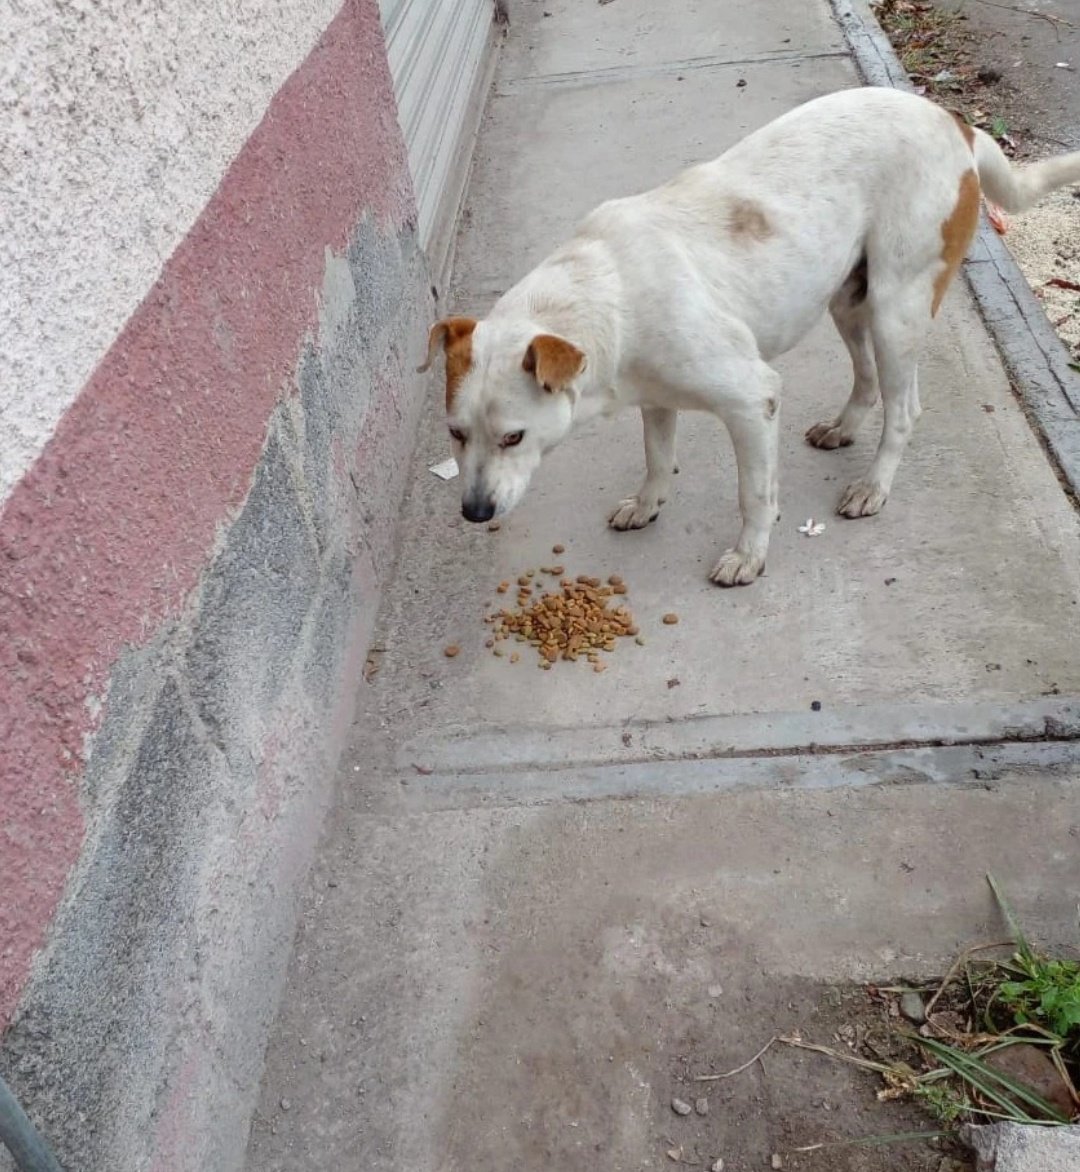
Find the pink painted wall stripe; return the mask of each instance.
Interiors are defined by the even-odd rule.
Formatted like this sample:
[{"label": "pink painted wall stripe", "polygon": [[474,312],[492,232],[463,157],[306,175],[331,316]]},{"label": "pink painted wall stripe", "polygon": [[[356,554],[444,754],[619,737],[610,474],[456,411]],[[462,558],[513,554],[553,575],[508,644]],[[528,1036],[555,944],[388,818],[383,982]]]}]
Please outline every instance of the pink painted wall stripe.
[{"label": "pink painted wall stripe", "polygon": [[9,1020],[82,847],[85,821],[80,792],[85,737],[97,727],[89,701],[106,695],[111,666],[125,646],[143,644],[165,618],[180,611],[208,561],[218,527],[227,522],[246,496],[274,403],[290,389],[303,336],[315,327],[326,245],[340,252],[364,214],[375,215],[385,231],[396,231],[415,215],[375,0],[347,0],[309,57],[281,88],[204,211],[61,423],[36,463],[7,500],[0,522],[0,866],[6,892],[0,904],[0,1031]]}]

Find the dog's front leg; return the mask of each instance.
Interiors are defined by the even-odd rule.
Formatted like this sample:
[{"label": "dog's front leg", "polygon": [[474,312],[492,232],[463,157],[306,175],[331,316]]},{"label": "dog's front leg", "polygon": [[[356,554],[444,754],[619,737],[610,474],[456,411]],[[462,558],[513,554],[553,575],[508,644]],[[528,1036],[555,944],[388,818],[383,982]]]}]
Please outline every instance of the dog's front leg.
[{"label": "dog's front leg", "polygon": [[780,377],[762,362],[759,368],[759,386],[745,389],[738,402],[723,405],[719,411],[732,439],[737,464],[739,501],[743,527],[734,547],[724,552],[710,574],[711,581],[723,586],[745,585],[753,582],[764,570],[771,530],[778,516],[778,425]]},{"label": "dog's front leg", "polygon": [[608,522],[617,531],[643,528],[656,518],[671,489],[671,481],[675,468],[675,455],[677,411],[668,408],[642,407],[646,469],[645,479],[636,496],[622,500]]}]

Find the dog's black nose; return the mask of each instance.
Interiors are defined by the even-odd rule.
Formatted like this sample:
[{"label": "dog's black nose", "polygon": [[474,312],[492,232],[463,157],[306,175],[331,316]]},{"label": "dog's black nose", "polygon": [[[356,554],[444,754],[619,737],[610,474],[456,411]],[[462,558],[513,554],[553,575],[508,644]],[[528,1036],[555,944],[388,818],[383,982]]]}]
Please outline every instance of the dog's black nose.
[{"label": "dog's black nose", "polygon": [[490,521],[495,513],[495,506],[493,500],[484,500],[464,499],[462,506],[462,514],[466,520],[476,523],[482,523]]}]

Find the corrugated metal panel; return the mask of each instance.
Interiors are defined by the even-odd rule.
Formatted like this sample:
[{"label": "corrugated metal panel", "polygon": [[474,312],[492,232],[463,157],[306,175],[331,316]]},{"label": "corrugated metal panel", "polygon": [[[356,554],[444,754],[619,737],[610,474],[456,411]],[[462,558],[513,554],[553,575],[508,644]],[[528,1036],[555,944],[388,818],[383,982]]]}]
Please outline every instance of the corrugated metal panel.
[{"label": "corrugated metal panel", "polygon": [[477,87],[483,75],[484,55],[489,44],[493,12],[493,0],[379,0],[389,62],[418,205],[420,241],[425,248],[431,244],[446,198],[457,198],[452,186],[459,168],[462,135]]}]

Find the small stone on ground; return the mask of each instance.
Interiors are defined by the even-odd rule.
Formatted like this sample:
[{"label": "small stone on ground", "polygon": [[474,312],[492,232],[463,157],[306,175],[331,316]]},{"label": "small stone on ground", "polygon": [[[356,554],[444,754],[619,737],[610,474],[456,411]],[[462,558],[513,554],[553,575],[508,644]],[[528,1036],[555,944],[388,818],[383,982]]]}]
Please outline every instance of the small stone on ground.
[{"label": "small stone on ground", "polygon": [[904,1017],[916,1024],[923,1024],[926,1020],[926,1014],[924,1002],[920,992],[910,991],[903,994],[900,1001],[900,1010]]},{"label": "small stone on ground", "polygon": [[976,1172],[1075,1172],[1080,1166],[1080,1126],[1048,1128],[1007,1122],[988,1126],[965,1126],[962,1131],[962,1138],[976,1153]]}]

